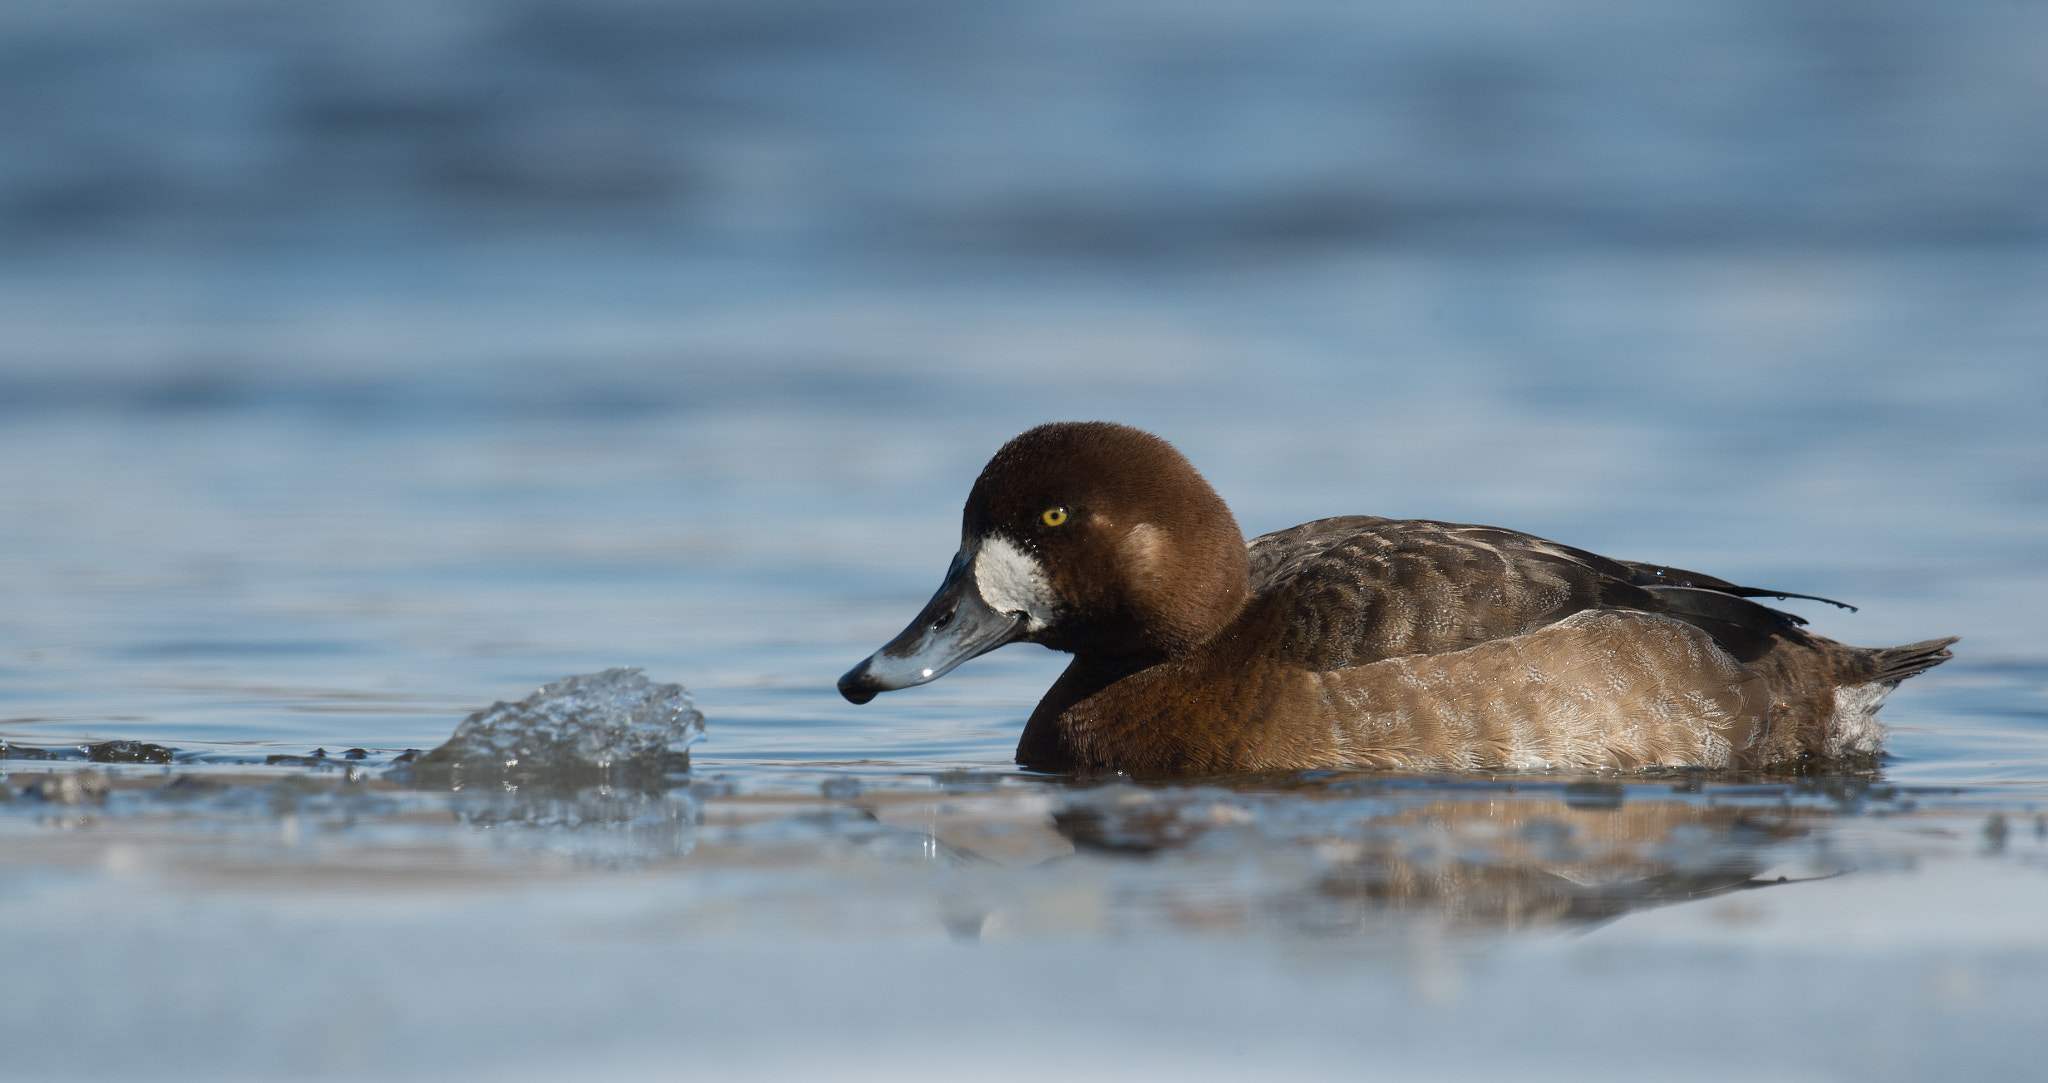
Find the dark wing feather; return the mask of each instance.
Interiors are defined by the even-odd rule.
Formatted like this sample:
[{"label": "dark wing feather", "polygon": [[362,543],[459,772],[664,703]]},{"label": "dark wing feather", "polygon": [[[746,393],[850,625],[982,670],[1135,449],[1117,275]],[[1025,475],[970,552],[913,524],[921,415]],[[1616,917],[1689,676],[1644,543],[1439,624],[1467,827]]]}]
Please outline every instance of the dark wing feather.
[{"label": "dark wing feather", "polygon": [[1771,651],[1775,637],[1805,621],[1796,617],[1730,594],[1697,587],[1655,585],[1642,588],[1663,603],[1664,614],[1694,625],[1707,633],[1725,650],[1742,662],[1754,661]]},{"label": "dark wing feather", "polygon": [[1249,548],[1255,604],[1277,621],[1283,657],[1306,668],[1333,669],[1404,655],[1440,653],[1530,631],[1587,609],[1622,609],[1664,614],[1699,627],[1737,658],[1750,661],[1769,651],[1774,638],[1800,619],[1745,599],[1755,596],[1796,596],[1739,586],[1691,572],[1615,560],[1504,528],[1351,515],[1317,521],[1254,539]]},{"label": "dark wing feather", "polygon": [[[1819,596],[1770,589],[1740,586],[1715,577],[1681,569],[1629,561],[1616,562],[1630,569],[1634,577],[1632,581],[1639,585],[1667,585],[1683,587],[1696,587],[1744,598],[1769,597],[1781,599],[1803,599],[1821,602],[1854,612],[1858,609],[1850,604]],[[1791,617],[1803,625],[1803,619]]]}]

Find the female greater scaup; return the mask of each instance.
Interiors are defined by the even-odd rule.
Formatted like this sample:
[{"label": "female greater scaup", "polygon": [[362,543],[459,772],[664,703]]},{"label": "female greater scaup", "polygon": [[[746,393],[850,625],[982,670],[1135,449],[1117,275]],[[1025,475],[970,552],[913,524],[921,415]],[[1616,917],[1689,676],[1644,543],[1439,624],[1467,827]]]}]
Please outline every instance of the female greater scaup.
[{"label": "female greater scaup", "polygon": [[1449,770],[1504,768],[1636,769],[1655,765],[1745,768],[1877,753],[1884,733],[1871,716],[1891,687],[1949,658],[1953,637],[1882,649],[1853,648],[1800,630],[1801,618],[1749,601],[1755,597],[1827,599],[1745,587],[1689,571],[1609,558],[1498,527],[1355,516],[1322,519],[1245,542],[1227,506],[1171,444],[1130,427],[1100,422],[1041,425],[1009,441],[987,464],[965,502],[962,545],[935,597],[902,633],[838,681],[851,702],[935,679],[966,660],[1013,641],[1033,641],[1076,656],[1027,721],[1016,760],[1039,770],[1188,775],[1326,768]]}]

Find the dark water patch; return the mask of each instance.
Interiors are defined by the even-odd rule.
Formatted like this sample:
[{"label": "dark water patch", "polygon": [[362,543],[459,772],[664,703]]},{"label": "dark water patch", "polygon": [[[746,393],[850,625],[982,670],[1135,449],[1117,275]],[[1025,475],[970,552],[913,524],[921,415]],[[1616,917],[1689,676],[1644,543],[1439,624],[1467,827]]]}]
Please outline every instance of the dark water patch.
[{"label": "dark water patch", "polygon": [[155,658],[297,656],[343,655],[363,652],[370,649],[361,643],[337,640],[170,640],[129,646],[121,651],[124,656],[142,659]]},{"label": "dark water patch", "polygon": [[1565,803],[1568,808],[1583,810],[1619,810],[1625,799],[1625,788],[1616,783],[1573,783],[1565,788]]},{"label": "dark water patch", "polygon": [[0,759],[33,761],[70,760],[88,760],[87,746],[68,746],[48,747],[20,744],[0,738]]},{"label": "dark water patch", "polygon": [[586,363],[574,358],[526,358],[512,365],[481,365],[474,372],[448,371],[444,362],[381,375],[332,375],[318,369],[289,371],[257,364],[84,373],[0,371],[0,417],[46,418],[68,414],[110,414],[165,421],[287,417],[348,429],[401,429],[424,424],[496,423],[627,424],[670,418],[687,420],[728,415],[734,411],[832,409],[914,416],[918,409],[970,390],[977,381],[927,373],[912,376],[879,370],[859,357],[817,359],[808,363],[777,356],[773,365],[756,364],[759,358],[743,357],[685,358],[643,363],[613,358],[606,367],[627,372],[590,372]]},{"label": "dark water patch", "polygon": [[1347,7],[1217,11],[1196,21],[1140,3],[1065,5],[779,5],[772,17],[718,0],[664,6],[545,3],[475,11],[447,0],[417,4],[417,22],[394,23],[378,4],[355,0],[305,12],[185,3],[111,4],[108,15],[11,25],[0,37],[7,141],[22,163],[0,187],[0,227],[19,244],[61,245],[89,238],[275,241],[320,230],[456,236],[611,226],[705,243],[973,238],[986,247],[1064,247],[1082,254],[1179,251],[1207,237],[1242,246],[1353,243],[1402,228],[1441,238],[1575,228],[1648,237],[2000,237],[2042,229],[2034,182],[2044,150],[2027,110],[2039,80],[2018,42],[2040,33],[2032,8],[1908,1],[1823,19],[1720,3],[1620,15],[1600,5],[1569,5],[1536,22],[1491,3],[1434,11]]},{"label": "dark water patch", "polygon": [[165,764],[172,763],[177,750],[163,745],[131,740],[113,740],[91,745],[86,749],[88,761],[99,763],[120,763]]}]

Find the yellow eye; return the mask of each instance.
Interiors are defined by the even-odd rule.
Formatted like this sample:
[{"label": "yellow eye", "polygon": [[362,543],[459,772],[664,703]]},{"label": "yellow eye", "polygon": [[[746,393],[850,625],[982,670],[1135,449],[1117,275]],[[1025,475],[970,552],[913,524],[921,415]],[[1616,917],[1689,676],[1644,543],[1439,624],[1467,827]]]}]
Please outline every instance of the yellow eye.
[{"label": "yellow eye", "polygon": [[1041,516],[1041,520],[1047,527],[1058,527],[1068,520],[1068,513],[1064,508],[1054,507],[1044,511]]}]

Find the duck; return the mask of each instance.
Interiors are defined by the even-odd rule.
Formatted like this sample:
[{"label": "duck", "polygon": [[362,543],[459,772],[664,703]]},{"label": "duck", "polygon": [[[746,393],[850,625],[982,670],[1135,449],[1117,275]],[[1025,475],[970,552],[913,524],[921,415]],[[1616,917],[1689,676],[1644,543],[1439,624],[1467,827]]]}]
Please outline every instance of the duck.
[{"label": "duck", "polygon": [[1874,712],[1897,684],[1949,659],[1953,636],[1886,648],[1851,647],[1804,630],[1805,619],[1754,600],[1799,598],[1854,609],[1818,596],[1744,586],[1675,567],[1616,559],[1501,527],[1359,515],[1327,517],[1245,541],[1228,505],[1170,442],[1134,427],[1102,421],[1041,424],[1006,442],[981,471],[963,506],[962,541],[936,593],[905,629],[836,682],[851,703],[936,680],[964,662],[1012,642],[1033,642],[1074,656],[1025,722],[1015,760],[1035,772],[1153,777],[1222,776],[1322,770],[1399,772],[1729,770],[1876,764],[1885,733]]}]

